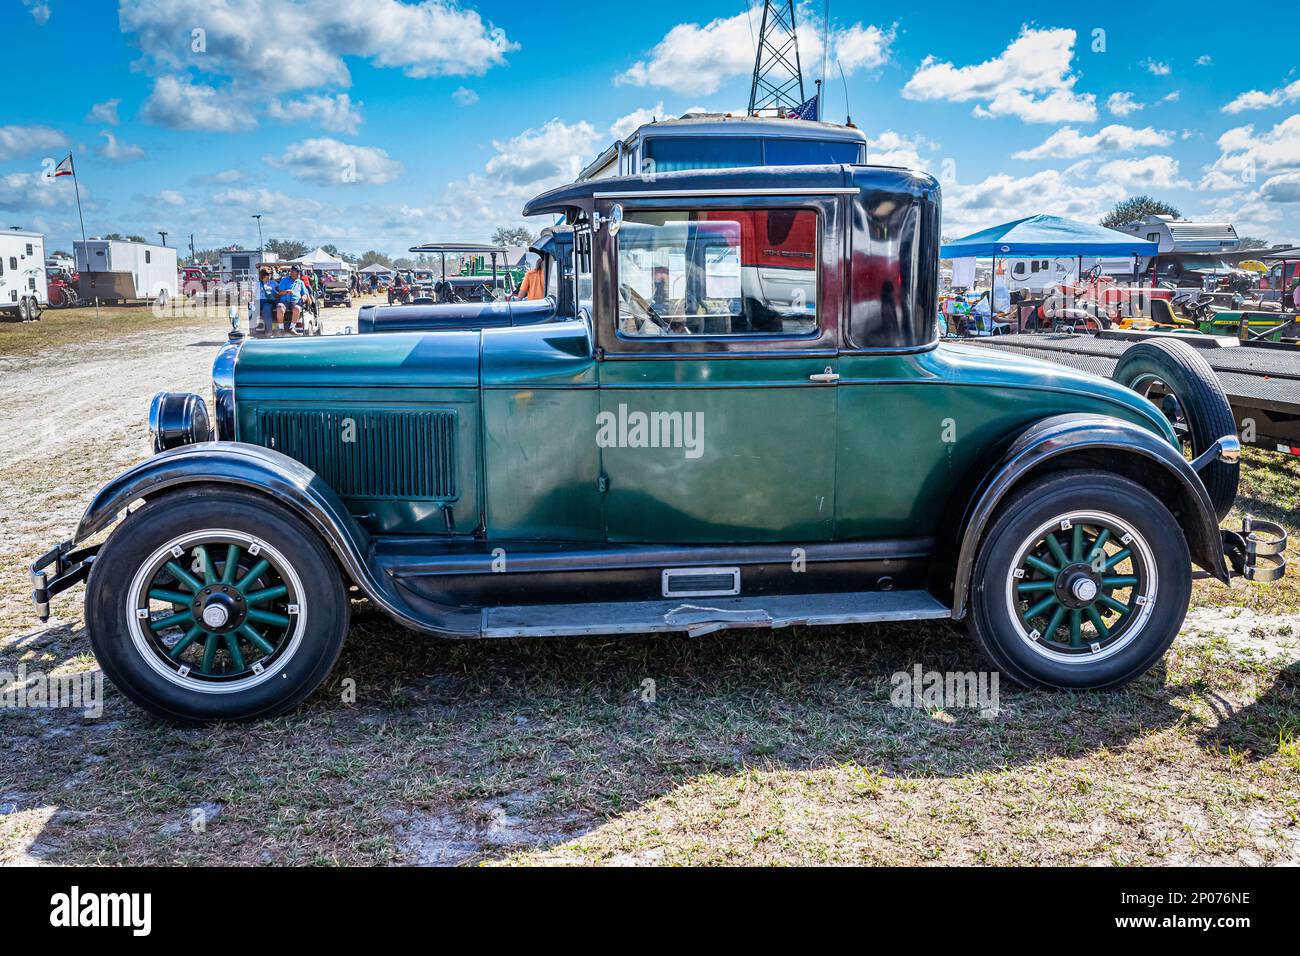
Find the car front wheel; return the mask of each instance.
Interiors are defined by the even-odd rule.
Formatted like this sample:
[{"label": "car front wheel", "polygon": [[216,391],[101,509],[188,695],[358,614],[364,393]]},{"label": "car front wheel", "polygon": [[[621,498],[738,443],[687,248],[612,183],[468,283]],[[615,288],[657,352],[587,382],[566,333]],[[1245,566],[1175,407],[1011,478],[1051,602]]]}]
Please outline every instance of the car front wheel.
[{"label": "car front wheel", "polygon": [[1083,689],[1116,688],[1142,675],[1163,656],[1181,627],[1190,599],[1191,567],[1187,544],[1175,518],[1155,496],[1130,480],[1103,472],[1073,471],[1053,475],[1022,488],[1002,505],[990,526],[975,566],[968,623],[978,643],[1003,673],[1025,686]]},{"label": "car front wheel", "polygon": [[154,500],[127,516],[98,553],[87,587],[86,617],[92,648],[105,673],[126,696],[153,713],[182,723],[267,718],[297,705],[323,681],[336,661],[347,631],[350,606],[342,575],[323,541],[292,514],[260,495],[208,487],[173,493]]}]

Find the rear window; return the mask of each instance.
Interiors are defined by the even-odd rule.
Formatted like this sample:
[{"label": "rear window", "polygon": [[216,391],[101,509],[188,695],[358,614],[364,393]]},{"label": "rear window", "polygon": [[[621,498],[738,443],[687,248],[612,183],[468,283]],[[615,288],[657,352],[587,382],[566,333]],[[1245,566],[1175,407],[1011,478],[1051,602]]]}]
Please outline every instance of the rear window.
[{"label": "rear window", "polygon": [[847,142],[834,142],[792,139],[770,139],[765,142],[765,165],[810,165],[861,164],[865,161],[862,144]]},{"label": "rear window", "polygon": [[647,141],[644,148],[645,172],[669,172],[686,170],[758,166],[763,164],[762,144],[760,140],[734,137],[722,138],[663,137]]}]

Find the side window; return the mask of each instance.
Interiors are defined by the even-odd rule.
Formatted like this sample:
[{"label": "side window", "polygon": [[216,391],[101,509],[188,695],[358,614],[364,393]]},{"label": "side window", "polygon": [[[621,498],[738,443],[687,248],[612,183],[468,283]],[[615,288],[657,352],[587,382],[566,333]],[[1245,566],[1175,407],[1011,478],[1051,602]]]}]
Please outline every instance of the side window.
[{"label": "side window", "polygon": [[151,252],[147,250],[145,252],[145,263],[147,264],[151,263]]},{"label": "side window", "polygon": [[677,335],[730,336],[734,335],[799,336],[817,332],[818,261],[819,243],[818,213],[808,209],[740,209],[734,210],[629,212],[618,235],[618,333],[630,337]]},{"label": "side window", "polygon": [[11,256],[9,259],[9,265],[10,269],[17,269],[17,258]]},{"label": "side window", "polygon": [[591,236],[589,229],[583,227],[574,229],[574,264],[576,276],[575,290],[578,307],[591,306],[593,295]]},{"label": "side window", "polygon": [[29,243],[25,245],[25,255],[30,257],[33,253],[33,245]]}]

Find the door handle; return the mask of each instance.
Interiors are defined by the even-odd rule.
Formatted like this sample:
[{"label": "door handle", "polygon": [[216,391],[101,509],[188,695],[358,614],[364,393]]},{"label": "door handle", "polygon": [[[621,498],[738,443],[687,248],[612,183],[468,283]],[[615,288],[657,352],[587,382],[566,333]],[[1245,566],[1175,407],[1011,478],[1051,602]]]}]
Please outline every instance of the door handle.
[{"label": "door handle", "polygon": [[809,376],[809,380],[813,382],[824,383],[832,383],[840,380],[840,375],[832,370],[832,368],[827,367],[823,373],[814,374]]}]

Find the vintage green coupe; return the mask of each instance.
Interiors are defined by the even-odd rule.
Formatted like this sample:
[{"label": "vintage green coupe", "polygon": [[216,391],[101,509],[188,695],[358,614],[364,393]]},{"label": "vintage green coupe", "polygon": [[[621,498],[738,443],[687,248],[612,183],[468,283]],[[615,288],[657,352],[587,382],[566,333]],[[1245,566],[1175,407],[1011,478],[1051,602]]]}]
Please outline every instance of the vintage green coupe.
[{"label": "vintage green coupe", "polygon": [[[535,198],[524,214],[562,216],[573,234],[572,313],[529,325],[266,341],[232,339],[215,362],[212,418],[199,395],[160,393],[150,423],[158,453],[112,481],[93,498],[73,537],[33,564],[38,611],[47,615],[51,596],[88,577],[85,620],[103,670],[134,701],[167,718],[194,721],[264,717],[298,704],[327,676],[344,642],[352,598],[366,598],[411,630],[447,638],[541,637],[962,618],[998,669],[1024,684],[1065,688],[1113,688],[1151,668],[1175,637],[1187,609],[1194,563],[1219,581],[1254,570],[1277,539],[1223,531],[1202,475],[1235,485],[1239,443],[1229,432],[1188,461],[1170,419],[1146,399],[1110,381],[1053,365],[935,341],[940,195],[934,179],[898,168],[827,166],[714,170],[578,182]],[[1206,413],[1198,401],[1179,410],[1194,419]]]}]

